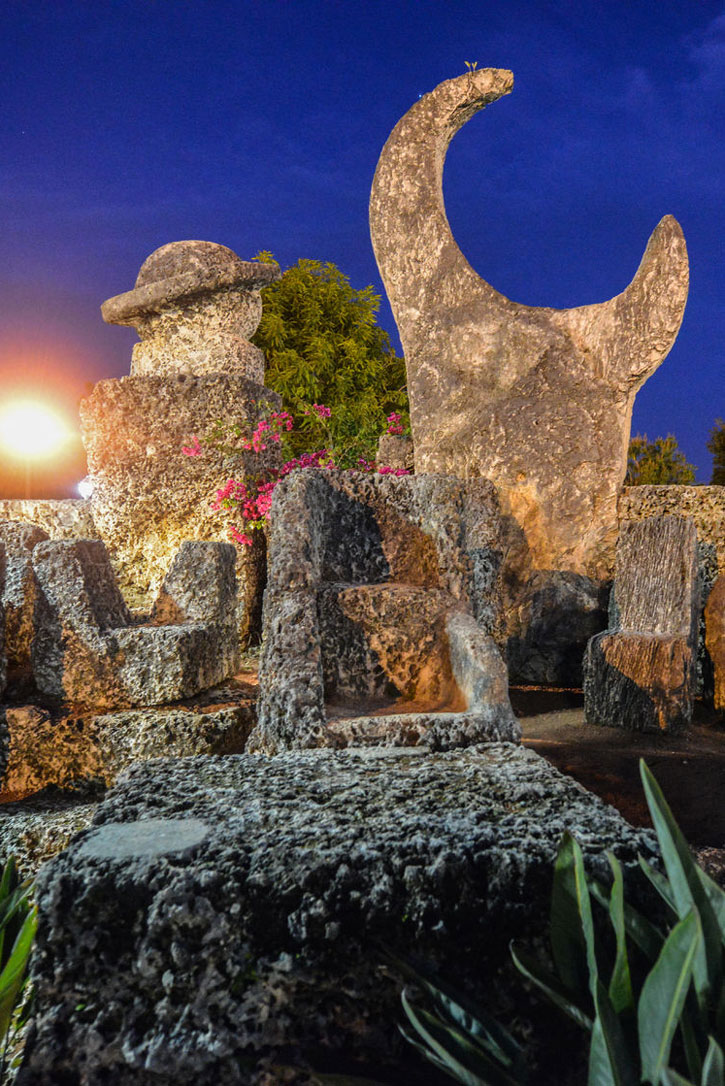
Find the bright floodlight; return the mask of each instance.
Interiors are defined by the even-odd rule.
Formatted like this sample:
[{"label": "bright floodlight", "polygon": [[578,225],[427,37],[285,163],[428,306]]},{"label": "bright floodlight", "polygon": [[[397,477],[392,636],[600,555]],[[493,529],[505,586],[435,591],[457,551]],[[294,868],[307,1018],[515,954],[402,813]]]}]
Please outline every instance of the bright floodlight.
[{"label": "bright floodlight", "polygon": [[83,499],[90,499],[94,489],[92,480],[88,477],[84,477],[77,485],[78,492]]},{"label": "bright floodlight", "polygon": [[7,452],[23,460],[38,459],[50,455],[60,449],[70,436],[70,432],[63,418],[51,408],[39,402],[25,401],[16,401],[0,408],[0,441]]}]

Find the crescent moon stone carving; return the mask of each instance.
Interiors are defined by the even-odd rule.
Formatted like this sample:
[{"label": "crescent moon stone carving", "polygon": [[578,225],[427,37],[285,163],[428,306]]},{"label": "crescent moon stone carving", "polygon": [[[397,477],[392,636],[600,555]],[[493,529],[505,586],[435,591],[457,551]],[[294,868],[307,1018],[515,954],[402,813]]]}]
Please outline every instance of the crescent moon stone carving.
[{"label": "crescent moon stone carving", "polygon": [[518,579],[527,570],[572,571],[600,582],[611,575],[617,531],[617,501],[624,477],[635,393],[663,361],[678,334],[688,293],[688,259],[682,230],[674,218],[666,215],[654,230],[632,283],[619,295],[603,303],[568,309],[526,306],[509,300],[476,274],[453,239],[441,191],[446,150],[453,136],[475,113],[513,90],[513,73],[499,69],[482,69],[445,82],[417,101],[394,128],[381,153],[372,186],[370,220],[373,248],[400,333],[406,360],[416,471],[450,473],[462,478],[485,475],[497,485],[503,510],[518,539]]}]

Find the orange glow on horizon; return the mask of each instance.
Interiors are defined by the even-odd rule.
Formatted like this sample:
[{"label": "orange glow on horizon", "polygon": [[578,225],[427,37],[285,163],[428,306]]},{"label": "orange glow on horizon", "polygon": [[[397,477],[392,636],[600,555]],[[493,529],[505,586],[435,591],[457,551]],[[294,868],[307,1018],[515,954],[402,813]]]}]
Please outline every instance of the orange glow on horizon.
[{"label": "orange glow on horizon", "polygon": [[0,442],[7,453],[19,459],[27,461],[48,457],[59,451],[68,443],[72,436],[72,432],[62,413],[39,400],[31,399],[17,399],[3,405],[0,409]]}]

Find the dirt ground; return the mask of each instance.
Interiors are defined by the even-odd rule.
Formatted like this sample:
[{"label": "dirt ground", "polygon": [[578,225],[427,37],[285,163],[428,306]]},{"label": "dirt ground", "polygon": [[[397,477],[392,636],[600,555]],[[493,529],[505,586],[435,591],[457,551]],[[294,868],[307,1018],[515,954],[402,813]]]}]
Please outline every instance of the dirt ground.
[{"label": "dirt ground", "polygon": [[584,722],[583,699],[580,691],[515,687],[511,689],[512,705],[522,724],[524,743],[620,811],[634,825],[650,825],[639,773],[639,759],[644,758],[656,777],[688,841],[696,848],[725,849],[725,722],[698,703],[693,724],[680,735],[645,734],[589,725]]}]

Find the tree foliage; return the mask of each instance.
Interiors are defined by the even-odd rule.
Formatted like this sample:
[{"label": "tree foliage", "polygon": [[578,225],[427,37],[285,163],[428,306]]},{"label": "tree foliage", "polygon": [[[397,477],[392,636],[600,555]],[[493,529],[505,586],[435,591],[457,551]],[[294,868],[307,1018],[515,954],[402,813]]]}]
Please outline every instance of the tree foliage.
[{"label": "tree foliage", "polygon": [[[294,435],[294,453],[309,452],[318,437],[319,420],[313,411],[303,414],[313,404],[323,404],[330,408],[329,428],[336,450],[345,450],[339,465],[352,467],[360,456],[371,461],[375,456],[378,437],[386,428],[386,417],[395,410],[403,414],[406,421],[408,408],[404,360],[396,356],[386,332],[375,323],[380,300],[371,286],[356,290],[336,265],[303,258],[284,272],[280,280],[262,289],[263,315],[253,341],[266,355],[266,384],[282,396],[284,408],[302,418],[301,425]],[[264,251],[256,259],[269,262],[274,258]]]},{"label": "tree foliage", "polygon": [[647,435],[638,435],[630,440],[625,485],[686,485],[695,483],[695,466],[689,463],[680,449],[674,435],[668,434],[666,438],[659,437],[650,442]]},{"label": "tree foliage", "polygon": [[717,419],[711,431],[709,439],[706,446],[709,452],[713,453],[713,471],[711,479],[711,485],[725,485],[725,421],[722,419]]}]

